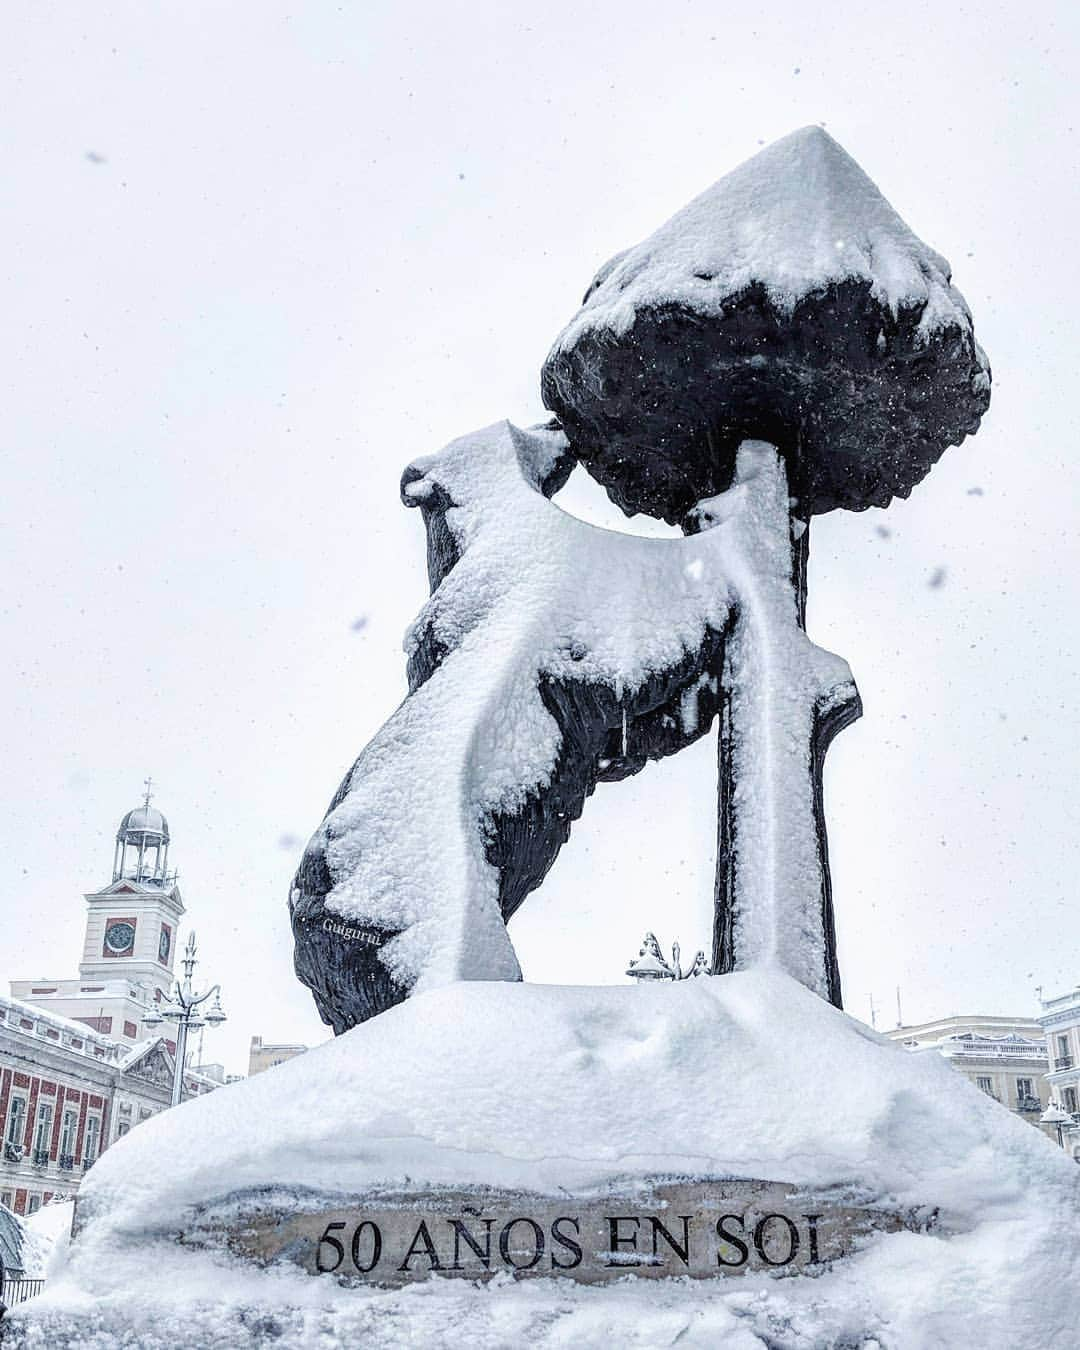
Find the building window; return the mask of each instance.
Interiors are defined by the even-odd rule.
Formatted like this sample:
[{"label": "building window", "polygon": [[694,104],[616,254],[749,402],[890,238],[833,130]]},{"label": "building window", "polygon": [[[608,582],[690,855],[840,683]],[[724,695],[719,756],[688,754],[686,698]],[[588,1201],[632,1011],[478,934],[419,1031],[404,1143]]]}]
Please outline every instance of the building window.
[{"label": "building window", "polygon": [[137,1036],[137,1025],[129,1021],[124,1021],[123,1028],[123,1032],[124,1036],[130,1039],[135,1039]]},{"label": "building window", "polygon": [[87,1119],[83,1156],[83,1165],[87,1168],[91,1166],[96,1159],[98,1152],[100,1136],[100,1117],[91,1115]]},{"label": "building window", "polygon": [[44,1165],[48,1163],[50,1150],[50,1139],[52,1127],[54,1107],[52,1102],[39,1102],[34,1140],[32,1161],[38,1165]]},{"label": "building window", "polygon": [[153,1113],[150,1109],[143,1107],[139,1109],[139,1119],[140,1123],[150,1118]]},{"label": "building window", "polygon": [[988,1076],[976,1076],[976,1085],[981,1091],[992,1095],[993,1091],[992,1079]]},{"label": "building window", "polygon": [[14,1202],[14,1192],[9,1190],[0,1193],[0,1203],[9,1210],[13,1210]]},{"label": "building window", "polygon": [[1064,1098],[1064,1109],[1071,1113],[1076,1113],[1078,1109],[1077,1102],[1077,1093],[1075,1087],[1066,1087],[1063,1092]]},{"label": "building window", "polygon": [[118,1139],[126,1135],[130,1129],[130,1121],[119,1121],[116,1133]]},{"label": "building window", "polygon": [[77,1128],[77,1112],[73,1110],[65,1110],[63,1114],[63,1122],[59,1149],[61,1166],[69,1167],[73,1166]]},{"label": "building window", "polygon": [[1016,1091],[1018,1100],[1022,1101],[1027,1099],[1034,1098],[1035,1094],[1032,1079],[1021,1077],[1016,1080]]},{"label": "building window", "polygon": [[10,1103],[4,1138],[5,1150],[21,1150],[25,1133],[27,1102],[26,1097],[19,1095],[13,1095]]},{"label": "building window", "polygon": [[30,1195],[28,1200],[27,1213],[32,1215],[40,1209],[41,1203],[41,1195],[36,1193]]}]

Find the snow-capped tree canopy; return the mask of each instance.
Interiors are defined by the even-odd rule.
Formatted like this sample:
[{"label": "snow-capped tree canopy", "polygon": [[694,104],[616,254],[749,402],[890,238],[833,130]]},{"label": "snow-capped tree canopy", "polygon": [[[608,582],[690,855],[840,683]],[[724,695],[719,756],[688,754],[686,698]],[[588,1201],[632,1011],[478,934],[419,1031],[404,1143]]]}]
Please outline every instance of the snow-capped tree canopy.
[{"label": "snow-capped tree canopy", "polygon": [[736,446],[747,436],[771,440],[783,451],[801,517],[839,507],[886,506],[894,496],[907,496],[949,445],[976,431],[990,396],[990,370],[946,261],[917,238],[852,158],[822,129],[810,126],[778,141],[724,177],[644,241],[605,264],[546,360],[542,380],[545,403],[559,416],[574,452],[627,513],[646,511],[676,524],[695,501],[721,490],[730,481]]}]

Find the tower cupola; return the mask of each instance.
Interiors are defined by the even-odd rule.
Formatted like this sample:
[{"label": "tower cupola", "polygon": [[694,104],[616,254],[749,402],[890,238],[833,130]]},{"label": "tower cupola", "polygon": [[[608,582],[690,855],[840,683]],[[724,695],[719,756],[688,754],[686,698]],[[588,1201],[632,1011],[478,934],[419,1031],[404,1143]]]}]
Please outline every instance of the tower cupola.
[{"label": "tower cupola", "polygon": [[151,806],[152,792],[152,780],[145,779],[146,789],[143,804],[125,813],[118,828],[114,853],[113,882],[126,878],[149,884],[164,885],[170,880],[167,867],[170,836],[168,823],[163,813]]}]

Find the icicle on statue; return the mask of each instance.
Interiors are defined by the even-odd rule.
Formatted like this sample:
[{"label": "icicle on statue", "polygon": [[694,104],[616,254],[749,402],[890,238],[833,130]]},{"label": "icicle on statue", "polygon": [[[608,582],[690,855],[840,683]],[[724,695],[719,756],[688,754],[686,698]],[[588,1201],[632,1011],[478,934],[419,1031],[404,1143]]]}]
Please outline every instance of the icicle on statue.
[{"label": "icicle on statue", "polygon": [[[407,636],[409,695],[352,767],[305,852],[290,895],[298,975],[313,991],[321,1016],[340,1032],[415,992],[459,979],[520,979],[505,922],[543,878],[598,781],[620,779],[693,742],[719,718],[719,821],[712,972],[773,963],[839,1006],[840,996],[822,798],[823,759],[831,738],[861,711],[847,663],[813,645],[804,632],[810,516],[839,507],[858,510],[909,494],[948,446],[975,432],[989,401],[990,371],[946,262],[918,240],[846,153],[819,128],[807,128],[774,144],[721,180],[646,240],[603,267],[543,365],[542,390],[554,422],[525,431],[504,422],[464,437],[405,470],[402,499],[425,516],[432,594]],[[683,540],[645,539],[598,530],[567,515],[549,500],[580,461],[627,514],[644,511],[684,527]]]}]

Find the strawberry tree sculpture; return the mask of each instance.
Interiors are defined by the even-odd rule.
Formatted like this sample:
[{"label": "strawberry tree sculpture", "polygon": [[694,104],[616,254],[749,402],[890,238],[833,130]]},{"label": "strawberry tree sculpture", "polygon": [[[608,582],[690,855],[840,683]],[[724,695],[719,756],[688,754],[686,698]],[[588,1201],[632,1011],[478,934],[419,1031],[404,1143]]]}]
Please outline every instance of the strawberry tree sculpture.
[{"label": "strawberry tree sculpture", "polygon": [[[432,594],[408,635],[410,695],[354,764],[305,852],[290,896],[298,976],[311,987],[322,1016],[340,1032],[413,992],[453,980],[521,978],[505,923],[543,878],[598,781],[620,779],[720,726],[717,874],[711,972],[775,964],[838,1006],[841,1002],[822,798],[823,757],[833,736],[861,712],[847,663],[811,643],[804,630],[810,518],[837,507],[860,510],[909,494],[949,445],[976,431],[990,399],[990,371],[945,261],[918,240],[852,159],[824,131],[809,127],[767,148],[601,270],[544,364],[541,389],[554,422],[524,431],[504,422],[462,438],[405,471],[402,499],[425,515]],[[644,539],[597,529],[566,514],[552,499],[579,461],[627,514],[645,512],[682,526],[683,539]]]}]

